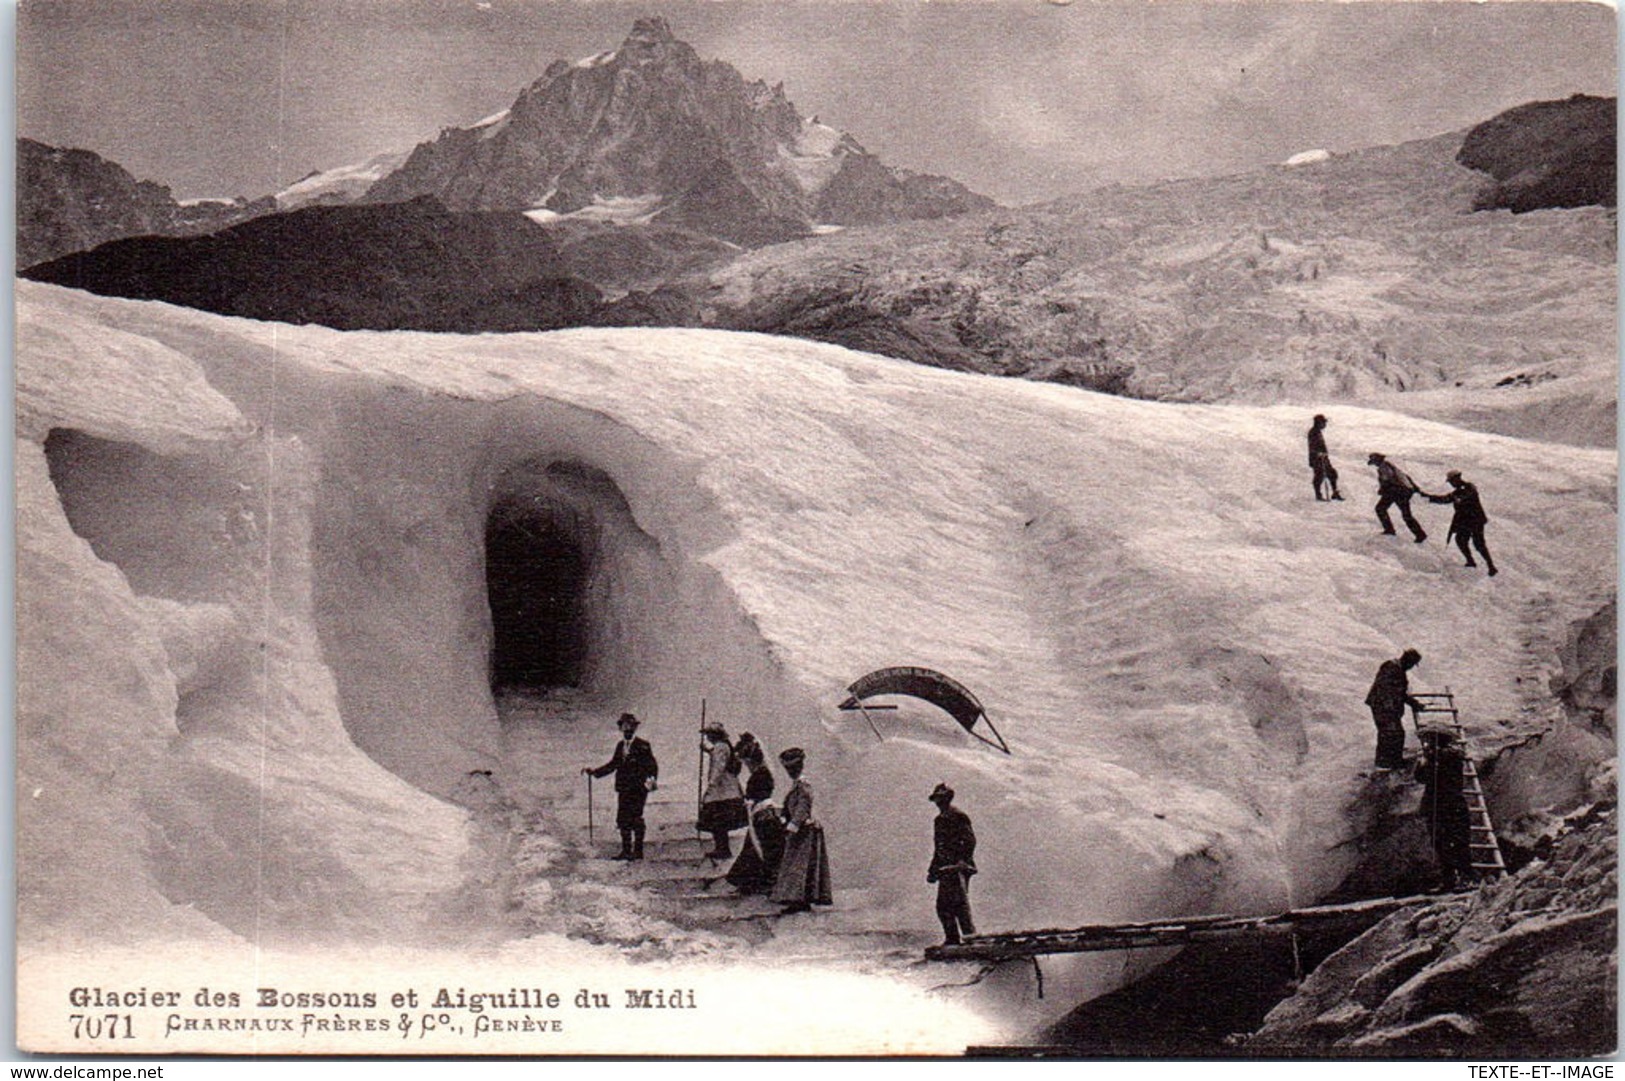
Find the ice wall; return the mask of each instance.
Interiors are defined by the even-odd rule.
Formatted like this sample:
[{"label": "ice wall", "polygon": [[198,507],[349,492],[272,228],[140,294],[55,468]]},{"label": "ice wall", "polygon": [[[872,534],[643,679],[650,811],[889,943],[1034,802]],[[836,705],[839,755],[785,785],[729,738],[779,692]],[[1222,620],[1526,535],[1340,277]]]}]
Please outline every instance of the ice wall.
[{"label": "ice wall", "polygon": [[[467,337],[278,327],[19,283],[20,533],[29,543],[19,569],[24,793],[35,775],[123,831],[101,862],[106,872],[231,928],[324,926],[340,937],[368,935],[368,907],[427,923],[461,900],[471,858],[463,813],[444,800],[471,768],[500,770],[481,541],[493,497],[525,487],[591,556],[586,694],[642,715],[655,746],[686,755],[702,695],[713,717],[759,734],[768,747],[806,746],[841,888],[896,926],[933,926],[925,875],[933,783],[949,780],[978,824],[982,924],[1010,928],[1307,903],[1335,883],[1356,855],[1355,810],[1373,733],[1361,700],[1377,663],[1413,645],[1426,657],[1416,682],[1463,692],[1477,738],[1503,742],[1538,694],[1529,630],[1589,614],[1614,582],[1614,456],[1477,434],[1374,411],[1338,410],[1332,435],[1349,503],[1312,503],[1302,449],[1309,408],[1179,407],[924,369],[811,343],[719,332],[635,330]],[[1400,459],[1431,489],[1460,467],[1483,487],[1502,576],[1492,581],[1459,571],[1454,553],[1377,535],[1357,461],[1374,448]],[[1006,758],[920,705],[883,718],[886,740],[833,707],[856,676],[893,663],[938,667],[977,692],[1016,751]],[[88,884],[42,884],[56,835],[42,803],[19,851],[30,888],[65,901]],[[154,772],[116,787],[77,764],[114,736]],[[271,852],[254,893],[230,854],[249,822]],[[1120,961],[1070,962],[1080,987],[1122,978]],[[73,619],[53,608],[69,595],[107,616]],[[92,668],[102,701],[83,700],[77,664]],[[584,756],[602,755],[605,733],[581,733]]]}]

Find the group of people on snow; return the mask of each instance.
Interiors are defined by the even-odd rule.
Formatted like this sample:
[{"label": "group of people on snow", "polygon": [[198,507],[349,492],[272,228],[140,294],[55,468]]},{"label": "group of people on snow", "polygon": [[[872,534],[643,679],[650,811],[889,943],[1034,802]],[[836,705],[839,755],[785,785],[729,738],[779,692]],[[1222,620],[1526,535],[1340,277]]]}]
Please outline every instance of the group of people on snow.
[{"label": "group of people on snow", "polygon": [[[1429,829],[1443,887],[1450,890],[1475,878],[1471,849],[1471,816],[1465,793],[1466,750],[1458,733],[1450,728],[1416,725],[1422,750],[1414,778],[1423,784],[1422,812]],[[1382,453],[1371,452],[1366,462],[1376,469],[1379,496],[1374,510],[1385,535],[1397,534],[1388,511],[1396,507],[1415,543],[1423,543],[1428,535],[1411,511],[1410,502],[1417,494],[1435,504],[1450,504],[1454,511],[1446,543],[1453,537],[1468,567],[1476,567],[1475,549],[1491,577],[1498,573],[1483,536],[1488,519],[1476,486],[1454,468],[1445,474],[1451,491],[1437,495],[1422,490],[1412,478]],[[1403,714],[1408,706],[1417,720],[1426,706],[1409,692],[1408,674],[1422,659],[1418,650],[1407,648],[1397,657],[1381,663],[1366,698],[1377,731],[1374,769],[1382,774],[1405,769]],[[1325,438],[1327,417],[1316,414],[1306,437],[1316,500],[1342,500]]]},{"label": "group of people on snow", "polygon": [[[822,827],[813,817],[813,790],[803,777],[807,754],[800,748],[788,748],[777,757],[792,781],[780,808],[772,800],[776,784],[759,741],[747,731],[733,742],[720,724],[705,724],[699,733],[707,770],[695,828],[714,839],[708,856],[714,863],[733,859],[731,834],[744,829],[743,848],[724,877],[742,895],[765,894],[787,913],[808,911],[811,906],[833,903],[827,851]],[[612,859],[630,861],[643,860],[646,825],[643,815],[647,795],[658,787],[658,766],[649,743],[635,735],[640,721],[627,712],[617,721],[623,737],[608,762],[598,767],[583,767],[582,774],[597,777],[616,774],[617,822],[623,847]]]},{"label": "group of people on snow", "polygon": [[[823,829],[813,815],[813,790],[803,776],[807,756],[801,748],[788,748],[777,757],[792,782],[780,806],[772,800],[777,786],[761,742],[748,731],[732,741],[722,725],[708,722],[699,730],[705,773],[695,828],[712,837],[711,862],[733,861],[723,877],[740,895],[765,895],[789,914],[833,903],[828,857]],[[1448,729],[1418,728],[1423,751],[1415,776],[1424,784],[1423,806],[1446,889],[1471,880],[1470,817],[1463,790],[1465,753],[1458,736]],[[1448,494],[1428,494],[1384,454],[1372,452],[1366,460],[1377,469],[1378,497],[1375,512],[1385,535],[1396,534],[1389,512],[1394,507],[1418,544],[1428,536],[1409,508],[1414,495],[1455,507],[1450,531],[1470,568],[1477,550],[1492,577],[1497,571],[1483,538],[1487,519],[1476,487],[1455,470],[1447,472]],[[969,898],[970,877],[976,874],[974,830],[969,816],[953,805],[954,789],[940,782],[927,798],[938,807],[927,883],[937,885],[936,911],[948,946],[976,933]],[[633,862],[644,858],[646,800],[658,786],[658,765],[650,743],[636,735],[639,720],[625,712],[617,722],[622,735],[608,763],[581,771],[599,778],[614,774],[621,849],[612,859]],[[1408,690],[1408,672],[1422,660],[1419,651],[1407,648],[1398,658],[1383,661],[1366,697],[1377,731],[1375,769],[1386,772],[1405,768],[1403,712],[1425,708]],[[1316,414],[1307,435],[1313,490],[1317,501],[1343,500],[1325,437],[1328,417]],[[732,851],[732,834],[744,831],[737,859]]]},{"label": "group of people on snow", "polygon": [[[1426,541],[1427,533],[1412,513],[1410,503],[1413,496],[1420,495],[1431,503],[1453,505],[1454,511],[1447,540],[1453,537],[1463,556],[1467,567],[1476,567],[1474,548],[1482,558],[1489,576],[1496,576],[1497,570],[1487,548],[1484,535],[1488,519],[1476,486],[1463,478],[1459,470],[1449,470],[1445,476],[1451,491],[1441,494],[1432,494],[1421,489],[1412,478],[1382,453],[1371,452],[1366,462],[1377,470],[1378,496],[1375,512],[1385,535],[1397,534],[1388,511],[1395,507],[1417,544]],[[1313,489],[1317,501],[1339,500],[1343,498],[1338,490],[1338,474],[1331,461],[1325,437],[1327,417],[1316,414],[1307,435]]]},{"label": "group of people on snow", "polygon": [[[834,903],[824,831],[813,815],[814,792],[803,776],[807,756],[802,748],[788,748],[777,757],[792,782],[779,807],[772,799],[777,785],[760,741],[748,731],[732,741],[722,725],[708,722],[699,730],[706,771],[695,828],[712,836],[711,862],[734,861],[722,877],[741,895],[765,895],[788,914]],[[954,790],[940,782],[927,798],[938,807],[927,882],[938,886],[936,910],[945,932],[945,944],[957,944],[975,931],[969,900],[969,880],[977,871],[974,859],[976,839],[969,816],[953,805]],[[635,715],[623,712],[617,723],[622,735],[609,760],[599,767],[582,767],[581,774],[599,778],[614,774],[621,849],[611,860],[643,860],[646,829],[644,811],[648,795],[658,788],[658,765],[650,743],[636,735],[640,723]],[[738,857],[734,858],[731,835],[745,831]]]}]

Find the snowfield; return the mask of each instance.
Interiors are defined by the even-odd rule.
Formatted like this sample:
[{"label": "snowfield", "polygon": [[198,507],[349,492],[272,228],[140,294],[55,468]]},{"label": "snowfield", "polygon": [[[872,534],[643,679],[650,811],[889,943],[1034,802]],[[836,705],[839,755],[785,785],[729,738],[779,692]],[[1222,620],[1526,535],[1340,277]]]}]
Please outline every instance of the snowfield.
[{"label": "snowfield", "polygon": [[[1558,711],[1545,688],[1565,627],[1599,609],[1615,586],[1615,453],[1492,435],[1368,408],[1167,405],[915,366],[807,341],[711,331],[634,329],[477,336],[335,331],[235,319],[17,282],[18,895],[20,981],[75,980],[62,958],[99,960],[112,980],[127,949],[159,944],[228,972],[328,972],[340,957],[391,972],[473,970],[484,986],[532,985],[538,972],[601,971],[611,987],[696,985],[730,1004],[693,1033],[669,1018],[649,1029],[650,1051],[948,1051],[1016,1036],[1162,959],[1138,954],[1046,958],[1043,1000],[1024,965],[968,987],[974,968],[913,963],[937,933],[928,886],[933,784],[950,782],[980,837],[973,901],[983,931],[1200,913],[1259,913],[1314,902],[1356,862],[1374,731],[1362,699],[1378,662],[1417,647],[1413,689],[1454,689],[1480,756],[1545,729]],[[664,941],[633,949],[636,930],[581,929],[582,905],[638,906],[638,888],[580,856],[584,815],[577,767],[606,760],[620,710],[636,711],[662,763],[666,799],[691,799],[700,700],[710,717],[777,750],[802,745],[832,854],[836,911],[792,918],[751,937],[673,917]],[[526,719],[492,700],[483,539],[496,497],[530,499],[538,522],[585,554],[586,669],[570,711]],[[1465,569],[1445,538],[1447,509],[1417,503],[1428,543],[1378,535],[1367,452],[1383,451],[1434,492],[1454,467],[1481,487],[1499,578]],[[890,664],[935,667],[976,693],[1014,752],[1000,755],[921,702],[875,715],[885,740],[836,705],[853,679]],[[1347,502],[1313,502],[1303,434],[1320,409]],[[566,1050],[627,1049],[624,1033],[582,1025]],[[597,791],[601,845],[612,813],[607,783]]]},{"label": "snowfield", "polygon": [[[406,152],[386,152],[374,156],[363,163],[345,165],[313,173],[277,193],[275,197],[278,211],[287,211],[328,199],[347,201],[358,198],[374,183],[401,165],[407,157]],[[481,123],[493,123],[502,118],[500,114]]]}]

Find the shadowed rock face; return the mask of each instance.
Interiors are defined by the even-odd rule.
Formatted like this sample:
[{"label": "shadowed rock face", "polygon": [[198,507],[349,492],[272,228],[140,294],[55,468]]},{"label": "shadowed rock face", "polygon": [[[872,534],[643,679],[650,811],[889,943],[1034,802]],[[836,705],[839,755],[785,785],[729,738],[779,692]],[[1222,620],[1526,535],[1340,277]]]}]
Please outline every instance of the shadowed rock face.
[{"label": "shadowed rock face", "polygon": [[663,19],[639,19],[617,50],[574,63],[557,61],[502,114],[473,128],[447,129],[436,140],[420,145],[401,168],[379,181],[366,195],[370,202],[398,201],[429,193],[458,210],[544,208],[564,215],[615,200],[650,199],[657,219],[750,247],[806,234],[819,220],[843,224],[929,218],[994,207],[993,202],[950,180],[893,171],[848,137],[802,117],[780,87],[747,81],[728,63],[702,60],[691,46],[677,39]]},{"label": "shadowed rock face", "polygon": [[1456,159],[1464,166],[1490,174],[1495,179],[1475,199],[1475,209],[1509,209],[1517,213],[1547,208],[1616,205],[1616,99],[1577,95],[1562,101],[1533,102],[1507,111],[1470,130]]},{"label": "shadowed rock face", "polygon": [[1570,635],[1561,652],[1562,671],[1552,678],[1552,688],[1574,720],[1611,739],[1615,738],[1617,721],[1617,599],[1611,601],[1592,617],[1571,626]]},{"label": "shadowed rock face", "polygon": [[175,235],[210,231],[275,209],[273,200],[211,202],[186,207],[176,202],[167,187],[148,181],[139,181],[122,167],[88,150],[56,148],[27,138],[17,140],[17,266],[26,267],[73,252],[87,250],[112,239],[148,234]]},{"label": "shadowed rock face", "polygon": [[[682,322],[670,301],[634,293],[608,304],[599,288],[574,271],[585,259],[569,255],[563,245],[588,244],[585,262],[592,263],[591,237],[578,230],[547,230],[514,212],[453,213],[426,197],[406,204],[310,208],[262,217],[206,237],[131,237],[32,267],[24,276],[110,296],[160,300],[222,314],[347,329],[514,331],[659,319]],[[660,264],[658,253],[646,253],[649,261]]]},{"label": "shadowed rock face", "polygon": [[89,151],[53,148],[29,139],[18,139],[18,219],[17,260],[20,268],[74,251],[87,249],[115,237],[160,231],[176,206],[167,187],[137,180],[123,168]]},{"label": "shadowed rock face", "polygon": [[1247,1054],[1426,1057],[1537,1055],[1576,1057],[1609,1053],[1615,1046],[1617,907],[1616,813],[1611,803],[1581,815],[1517,874],[1473,893],[1395,913],[1322,963],[1303,983],[1295,995],[1276,1007],[1244,1047]]}]

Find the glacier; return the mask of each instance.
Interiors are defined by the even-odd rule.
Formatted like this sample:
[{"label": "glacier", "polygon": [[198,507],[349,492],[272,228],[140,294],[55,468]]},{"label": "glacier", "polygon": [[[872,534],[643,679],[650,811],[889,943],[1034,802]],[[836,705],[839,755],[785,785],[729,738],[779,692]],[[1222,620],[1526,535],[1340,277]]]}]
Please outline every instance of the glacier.
[{"label": "glacier", "polygon": [[[1023,970],[940,991],[946,974],[821,936],[819,921],[933,941],[930,788],[949,781],[981,837],[974,901],[984,931],[1304,906],[1334,888],[1359,860],[1374,732],[1362,700],[1377,663],[1411,646],[1424,655],[1412,687],[1455,690],[1477,750],[1491,753],[1553,723],[1546,644],[1606,602],[1615,584],[1615,453],[1484,434],[1385,411],[1315,402],[1261,406],[1167,404],[926,368],[806,341],[699,329],[592,329],[501,335],[353,332],[255,322],[18,281],[16,367],[18,980],[50,982],[72,957],[117,973],[160,945],[232,971],[282,962],[307,974],[337,962],[431,972],[476,956],[490,973],[554,965],[702,978],[738,997],[727,1039],[653,1026],[647,1050],[925,1052],[1014,1037],[1167,956],[1046,958],[1044,999]],[[761,941],[693,931],[693,947],[648,959],[556,929],[517,934],[502,915],[511,849],[488,809],[537,801],[535,756],[596,765],[613,745],[612,716],[635,711],[680,797],[702,699],[708,715],[777,749],[803,746],[830,846],[839,911],[791,920]],[[495,505],[525,505],[531,526],[580,557],[576,713],[552,724],[521,724],[493,695],[484,537]],[[1433,491],[1458,468],[1484,492],[1500,577],[1480,578],[1443,545],[1445,510],[1419,505],[1428,544],[1378,535],[1366,452],[1382,450]],[[1000,755],[921,702],[878,716],[884,739],[836,705],[856,677],[890,664],[935,667],[975,691],[1014,752]],[[822,1041],[764,1011],[790,956],[807,959]],[[1322,410],[1348,502],[1312,502],[1302,432]],[[559,826],[526,842],[542,867],[581,838]],[[587,1033],[571,1051],[630,1050]]]}]

